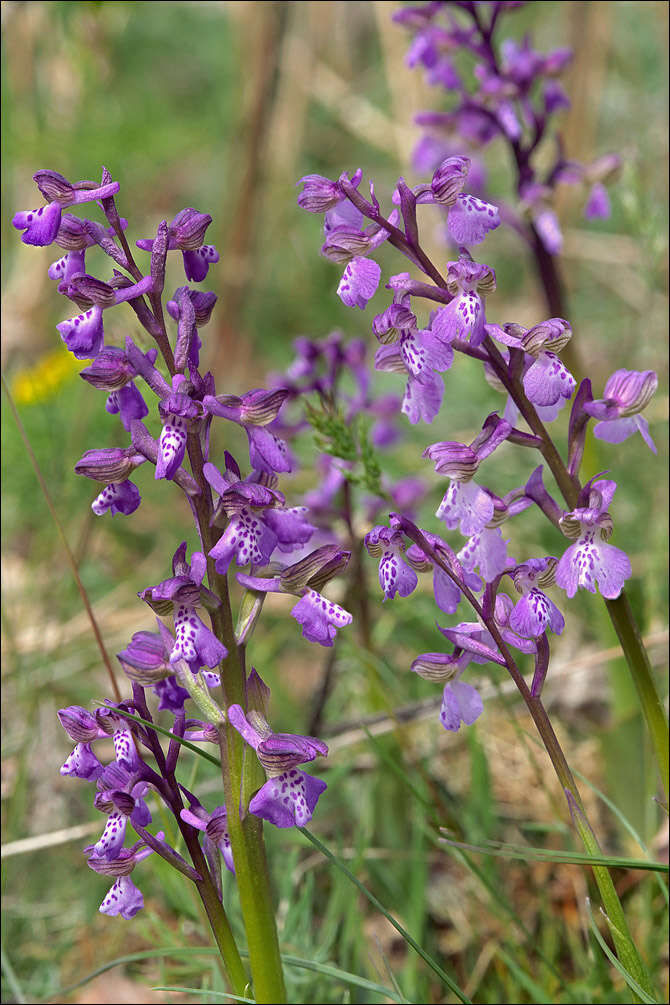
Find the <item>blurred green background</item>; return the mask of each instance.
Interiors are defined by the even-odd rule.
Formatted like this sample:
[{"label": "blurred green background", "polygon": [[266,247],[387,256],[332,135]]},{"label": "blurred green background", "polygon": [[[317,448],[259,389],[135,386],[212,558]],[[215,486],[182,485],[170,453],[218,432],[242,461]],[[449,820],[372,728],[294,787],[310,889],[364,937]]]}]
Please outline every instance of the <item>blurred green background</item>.
[{"label": "blurred green background", "polygon": [[[204,348],[221,392],[240,393],[288,364],[295,336],[323,337],[334,328],[368,338],[371,313],[384,305],[383,289],[365,314],[345,308],[335,294],[339,271],[319,256],[320,220],[296,208],[296,179],[313,171],[333,177],[361,166],[385,205],[399,174],[418,183],[408,161],[418,134],[412,115],[442,100],[403,64],[408,37],[389,20],[396,4],[337,2],[245,3],[4,2],[2,69],[2,365],[112,654],[153,620],[134,593],[166,576],[175,546],[188,534],[188,515],[159,484],[143,479],[143,504],[132,519],[96,520],[90,512],[91,486],[71,471],[84,449],[118,443],[118,421],[103,411],[100,396],[78,379],[54,327],[69,311],[45,275],[55,251],[24,247],[10,221],[15,210],[37,205],[32,173],[50,167],[73,179],[98,177],[102,163],[122,185],[118,203],[133,239],[154,234],[157,223],[189,205],[214,216],[207,237],[222,253],[204,286],[220,295]],[[471,841],[490,839],[571,844],[559,795],[515,698],[492,699],[482,720],[465,735],[444,735],[435,714],[396,728],[390,710],[437,694],[406,671],[416,653],[437,647],[429,587],[411,602],[378,605],[375,566],[368,569],[375,603],[374,653],[361,651],[354,633],[342,639],[326,731],[385,713],[387,733],[376,741],[346,729],[334,743],[327,773],[330,789],[314,826],[417,937],[439,954],[475,1001],[534,1001],[531,973],[549,1001],[626,1001],[628,992],[601,959],[590,957],[583,931],[586,878],[580,869],[478,860],[481,874],[434,843],[436,821]],[[121,954],[158,946],[207,945],[206,932],[182,880],[157,867],[142,869],[141,883],[149,909],[129,923],[96,914],[106,881],[87,871],[81,851],[100,825],[88,787],[57,775],[69,748],[54,709],[105,697],[106,681],[56,531],[3,395],[2,455],[3,819],[3,1001],[38,1001]],[[634,575],[629,591],[655,666],[662,670],[667,646],[667,3],[531,3],[507,20],[510,35],[531,31],[538,50],[572,44],[576,56],[566,81],[574,106],[559,120],[569,156],[583,161],[613,150],[625,160],[609,221],[586,224],[577,195],[566,189],[559,206],[566,237],[562,264],[575,343],[598,396],[609,373],[620,367],[658,370],[660,387],[646,413],[660,453],[654,458],[638,438],[590,454],[587,477],[608,468],[621,485],[614,502],[615,542],[631,554]],[[570,761],[600,784],[659,856],[667,852],[642,723],[600,599],[581,594],[567,606],[570,628],[554,648],[555,665],[567,673],[549,700]],[[388,982],[392,970],[411,1001],[447,1001],[388,928],[296,835],[274,832],[268,842],[275,857],[282,943],[287,951]],[[301,638],[280,603],[270,607],[250,655],[273,688],[275,727],[300,732],[325,658]],[[389,463],[392,473],[429,472],[418,452],[430,440],[472,438],[482,417],[502,402],[464,359],[437,427],[413,429]],[[212,960],[196,957],[121,966],[104,983],[55,1001],[159,1001],[147,986],[170,983],[222,989]],[[487,239],[485,260],[496,268],[499,292],[488,303],[489,319],[533,324],[547,315],[531,266],[514,235],[501,228]],[[620,877],[636,934],[654,972],[664,981],[663,900],[651,881],[633,872]],[[379,1001],[379,997],[292,970],[294,1001]],[[501,493],[527,477],[526,461],[507,454],[490,462],[488,483]],[[616,817],[592,800],[607,851],[639,854]],[[512,528],[512,554],[562,546],[533,521]],[[499,149],[490,148],[487,161],[491,197],[511,198],[510,170]],[[88,822],[94,830],[21,853],[13,844]],[[132,316],[116,312],[108,330],[116,342],[137,329]],[[386,274],[402,268],[388,248],[379,257]],[[400,392],[400,380],[384,375],[379,387]],[[429,827],[421,798],[433,809]]]}]

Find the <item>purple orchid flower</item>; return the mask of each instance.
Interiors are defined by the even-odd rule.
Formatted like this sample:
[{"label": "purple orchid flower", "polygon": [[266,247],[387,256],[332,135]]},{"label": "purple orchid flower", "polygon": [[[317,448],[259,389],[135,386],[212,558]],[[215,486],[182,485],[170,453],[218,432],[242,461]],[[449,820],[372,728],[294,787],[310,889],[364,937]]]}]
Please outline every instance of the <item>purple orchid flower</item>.
[{"label": "purple orchid flower", "polygon": [[132,380],[117,390],[111,391],[104,407],[109,414],[118,414],[126,431],[130,432],[131,424],[134,419],[142,419],[150,413],[141,393]]},{"label": "purple orchid flower", "polygon": [[12,223],[14,227],[25,232],[20,236],[23,243],[36,246],[50,245],[55,240],[60,227],[62,210],[66,207],[92,201],[96,201],[111,197],[119,191],[119,182],[114,182],[91,187],[90,183],[82,182],[72,184],[59,173],[47,169],[36,173],[33,177],[44,198],[48,200],[46,205],[36,210],[17,212],[13,218]]},{"label": "purple orchid flower", "polygon": [[511,349],[522,350],[525,354],[523,385],[527,398],[542,411],[542,416],[546,417],[550,409],[552,420],[565,403],[571,398],[577,383],[557,355],[570,340],[572,333],[568,322],[560,318],[552,318],[529,329],[516,325],[486,325],[487,333]]},{"label": "purple orchid flower", "polygon": [[379,558],[379,580],[385,599],[393,599],[397,593],[403,598],[412,593],[418,584],[418,577],[412,566],[405,556],[407,549],[404,532],[391,520],[391,528],[378,525],[365,535],[364,544],[369,554],[375,558]]},{"label": "purple orchid flower", "polygon": [[458,558],[466,572],[473,574],[477,568],[484,582],[491,583],[514,563],[507,553],[507,546],[509,542],[503,539],[501,527],[485,527],[479,531],[475,532],[457,554]]},{"label": "purple orchid flower", "polygon": [[608,379],[605,386],[602,399],[585,403],[584,410],[591,416],[599,420],[594,427],[594,435],[601,440],[611,443],[618,443],[622,442],[638,431],[653,453],[657,453],[656,447],[650,435],[647,420],[639,414],[646,406],[657,389],[658,381],[655,371],[632,371],[621,369],[614,372]]},{"label": "purple orchid flower", "polygon": [[483,702],[477,688],[459,679],[470,661],[470,654],[456,649],[454,654],[426,653],[421,655],[412,663],[411,670],[423,678],[432,682],[445,682],[440,713],[440,722],[446,730],[454,732],[459,731],[462,722],[471,726],[483,712]]},{"label": "purple orchid flower", "polygon": [[480,345],[485,336],[485,317],[483,297],[495,291],[496,287],[495,273],[489,266],[472,261],[468,256],[462,254],[457,262],[448,262],[447,287],[453,298],[449,304],[436,312],[431,321],[431,329],[435,336],[447,345],[457,339],[464,339],[474,346]]},{"label": "purple orchid flower", "polygon": [[129,515],[137,509],[141,500],[139,490],[127,477],[144,462],[145,458],[132,447],[124,448],[93,449],[86,452],[75,466],[75,472],[100,482],[108,483],[90,506],[96,515],[102,515],[109,510],[113,516],[117,512]]},{"label": "purple orchid flower", "polygon": [[107,814],[107,822],[100,838],[93,847],[96,856],[100,858],[114,859],[118,857],[124,842],[128,820],[134,825],[145,826],[151,822],[151,814],[143,798],[148,790],[148,784],[138,776],[138,771],[129,771],[122,763],[114,762],[105,767],[96,782],[98,790],[94,800],[95,807],[102,812]]},{"label": "purple orchid flower", "polygon": [[607,543],[613,529],[612,519],[606,510],[616,490],[616,482],[602,479],[589,482],[583,489],[580,498],[587,504],[564,515],[559,524],[566,536],[578,539],[567,550],[561,558],[556,569],[556,583],[572,598],[579,587],[595,594],[597,585],[602,596],[609,599],[619,597],[625,580],[632,574],[630,562],[626,554],[614,546]]},{"label": "purple orchid flower", "polygon": [[[297,184],[303,184],[303,191],[299,194],[297,202],[300,207],[312,213],[325,213],[335,207],[344,200],[346,196],[341,183],[341,179],[335,182],[316,174],[303,176]],[[358,187],[362,178],[362,172],[360,168],[350,178],[350,183],[354,188]]]},{"label": "purple orchid flower", "polygon": [[185,454],[189,432],[203,418],[203,408],[200,402],[194,401],[189,394],[184,392],[187,382],[183,374],[176,374],[172,379],[172,391],[159,401],[159,413],[163,424],[158,443],[158,456],[155,472],[155,479],[173,479],[181,464]]},{"label": "purple orchid flower", "polygon": [[400,409],[413,425],[421,421],[431,423],[440,410],[444,388],[442,379],[438,374],[449,369],[453,361],[453,350],[430,330],[416,330],[404,329],[399,332],[399,340],[394,344],[381,345],[375,353],[375,370],[399,373],[407,376],[406,389]]},{"label": "purple orchid flower", "polygon": [[[219,261],[219,254],[215,246],[203,244],[205,231],[212,221],[210,214],[203,214],[192,208],[186,208],[178,213],[168,227],[168,239],[167,250],[181,250],[185,274],[189,282],[200,282],[205,279],[210,265]],[[141,239],[136,241],[136,245],[143,250],[149,251],[153,249],[154,239]]]},{"label": "purple orchid flower", "polygon": [[469,446],[453,441],[444,441],[429,445],[422,454],[434,461],[436,472],[449,475],[451,482],[436,513],[437,517],[444,520],[449,529],[459,528],[464,535],[469,536],[481,533],[494,515],[494,500],[491,494],[474,483],[472,479],[482,461],[507,439],[512,431],[512,426],[493,412],[485,421],[481,431]]},{"label": "purple orchid flower", "polygon": [[318,756],[327,756],[328,749],[325,743],[314,738],[299,735],[274,733],[259,713],[251,713],[247,717],[239,705],[232,705],[227,710],[228,720],[256,752],[260,762],[270,777],[249,802],[249,811],[280,828],[306,825],[311,819],[318,799],[327,787],[325,782],[298,769],[298,765],[312,760]]},{"label": "purple orchid flower", "polygon": [[[99,912],[111,916],[119,915],[127,921],[135,916],[144,905],[143,895],[130,878],[130,874],[138,863],[150,855],[154,850],[146,846],[144,841],[140,841],[129,848],[121,848],[116,859],[111,860],[94,852],[94,846],[89,846],[84,850],[90,853],[87,862],[90,868],[97,873],[115,877],[114,883],[101,903]],[[156,840],[162,841],[165,833],[161,831],[156,836]]]},{"label": "purple orchid flower", "polygon": [[512,574],[515,587],[522,595],[510,614],[509,623],[512,630],[525,637],[538,638],[548,629],[557,634],[561,634],[565,624],[563,616],[558,608],[542,590],[554,582],[557,559],[551,556],[543,559],[531,559],[517,567]]},{"label": "purple orchid flower", "polygon": [[138,508],[141,502],[141,498],[139,490],[135,484],[129,480],[111,483],[106,486],[91,503],[91,509],[98,517],[109,511],[113,517],[117,512],[126,515],[130,515]]},{"label": "purple orchid flower", "polygon": [[223,417],[240,425],[244,428],[248,438],[250,462],[254,469],[270,474],[290,471],[292,467],[289,453],[285,441],[275,435],[268,427],[276,418],[290,391],[284,388],[277,388],[271,391],[256,389],[246,392],[241,398],[230,394],[217,397],[207,396],[203,399],[203,406],[209,414]]},{"label": "purple orchid flower", "polygon": [[342,550],[337,544],[327,544],[313,551],[292,565],[286,567],[274,577],[261,577],[238,573],[237,580],[248,589],[258,592],[289,593],[301,597],[290,613],[302,627],[303,638],[327,647],[332,647],[338,629],[350,625],[353,616],[343,608],[324,597],[319,591],[328,580],[342,571],[349,561],[350,552]]},{"label": "purple orchid flower", "polygon": [[214,669],[227,655],[227,650],[214,634],[202,621],[196,613],[196,607],[205,604],[215,608],[220,602],[202,583],[206,569],[206,558],[202,552],[193,552],[190,565],[186,560],[186,542],[182,542],[173,556],[173,577],[140,592],[138,596],[147,603],[160,615],[173,614],[176,638],[169,660],[172,664],[184,659],[194,674],[204,665]]},{"label": "purple orchid flower", "polygon": [[302,628],[302,636],[309,641],[317,643],[325,647],[332,647],[338,629],[346,626],[352,623],[353,616],[339,605],[329,600],[313,589],[307,589],[302,597],[292,609],[290,613]]},{"label": "purple orchid flower", "polygon": [[227,812],[224,805],[216,806],[210,815],[194,796],[188,793],[190,805],[188,809],[182,809],[180,815],[182,819],[193,827],[204,832],[208,838],[220,851],[227,869],[234,875],[235,871],[231,843],[227,823]]},{"label": "purple orchid flower", "polygon": [[[76,275],[69,280],[68,287],[77,282],[79,288],[92,294],[91,299],[95,296],[98,300],[87,310],[75,317],[65,320],[56,326],[64,343],[77,359],[90,359],[96,357],[103,347],[104,332],[103,323],[103,310],[123,302],[137,299],[150,292],[153,286],[152,276],[146,276],[133,285],[116,290],[109,286],[96,280],[86,283],[91,277]],[[104,289],[93,293],[93,284]]]}]

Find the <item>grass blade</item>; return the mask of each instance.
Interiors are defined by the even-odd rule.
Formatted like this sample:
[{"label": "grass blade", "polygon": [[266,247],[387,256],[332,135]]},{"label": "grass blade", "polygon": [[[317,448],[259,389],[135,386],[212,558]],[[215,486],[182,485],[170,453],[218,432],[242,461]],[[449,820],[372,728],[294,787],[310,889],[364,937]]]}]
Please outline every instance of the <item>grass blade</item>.
[{"label": "grass blade", "polygon": [[383,915],[402,937],[421,957],[433,971],[450,989],[464,1005],[472,1005],[470,1000],[455,982],[439,965],[413,938],[395,919],[383,906],[377,899],[337,857],[317,838],[303,827],[298,827],[299,831],[348,878]]},{"label": "grass blade", "polygon": [[617,969],[633,992],[638,996],[641,1001],[647,1005],[662,1005],[661,1001],[653,998],[639,985],[608,947],[597,926],[592,910],[589,898],[586,898],[586,904],[589,915],[591,929],[602,950],[612,965]]},{"label": "grass blade", "polygon": [[445,837],[440,841],[447,845],[463,850],[505,858],[553,862],[558,864],[593,865],[600,865],[613,868],[625,868],[668,873],[670,867],[664,863],[651,860],[612,856],[592,856],[575,852],[563,852],[559,850],[546,849],[530,846],[518,846],[510,844],[501,844],[494,842],[484,845],[476,845],[452,840]]},{"label": "grass blade", "polygon": [[[218,957],[218,950],[213,947],[196,947],[174,946],[148,950],[126,955],[108,962],[97,968],[74,984],[54,992],[41,1001],[47,1002],[54,998],[60,999],[70,994],[78,988],[104,973],[118,966],[129,963],[167,956],[202,955]],[[385,997],[402,1005],[406,1005],[406,999],[394,993],[391,989],[362,977],[355,975],[331,965],[314,962],[290,955],[282,955],[282,962],[287,965],[318,973],[342,982]],[[224,996],[241,1001],[249,1001],[244,998],[236,998],[231,993]],[[218,995],[220,992],[208,991],[207,995]],[[249,954],[241,952],[241,956],[245,957]]]}]

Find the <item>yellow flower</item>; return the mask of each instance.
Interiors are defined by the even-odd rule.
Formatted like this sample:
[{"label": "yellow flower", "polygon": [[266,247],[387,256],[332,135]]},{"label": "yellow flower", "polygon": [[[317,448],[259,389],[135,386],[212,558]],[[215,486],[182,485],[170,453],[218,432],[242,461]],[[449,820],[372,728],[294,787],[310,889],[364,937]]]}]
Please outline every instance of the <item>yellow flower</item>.
[{"label": "yellow flower", "polygon": [[14,376],[11,390],[15,403],[26,405],[46,401],[54,395],[62,385],[71,379],[86,362],[77,359],[63,347],[44,353],[33,366],[21,370]]}]

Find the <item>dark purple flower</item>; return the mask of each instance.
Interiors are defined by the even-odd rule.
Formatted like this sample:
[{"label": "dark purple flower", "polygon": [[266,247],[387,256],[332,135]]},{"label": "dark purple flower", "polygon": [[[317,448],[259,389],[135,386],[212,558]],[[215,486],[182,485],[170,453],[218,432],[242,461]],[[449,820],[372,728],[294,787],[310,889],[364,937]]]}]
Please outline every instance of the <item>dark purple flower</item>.
[{"label": "dark purple flower", "polygon": [[113,515],[120,513],[124,515],[130,515],[139,507],[141,500],[140,492],[133,482],[126,480],[119,482],[114,482],[107,485],[91,503],[91,508],[96,515],[100,516],[108,511]]},{"label": "dark purple flower", "polygon": [[281,828],[306,825],[310,820],[319,797],[326,788],[326,783],[300,770],[297,765],[313,760],[317,756],[327,756],[328,746],[315,738],[289,734],[275,734],[264,720],[257,714],[247,717],[239,705],[231,705],[228,709],[228,720],[256,751],[260,761],[270,777],[249,802],[249,811]]},{"label": "dark purple flower", "polygon": [[210,265],[219,261],[219,254],[214,245],[204,245],[194,250],[184,250],[182,253],[185,275],[189,282],[201,282],[206,278]]},{"label": "dark purple flower", "polygon": [[155,479],[167,478],[172,480],[180,467],[186,451],[188,433],[203,416],[203,406],[181,390],[187,385],[183,374],[178,373],[172,379],[172,391],[160,399],[159,412],[163,423],[158,443],[158,454],[155,472]]},{"label": "dark purple flower", "polygon": [[[219,253],[213,245],[203,245],[205,231],[212,221],[210,214],[203,214],[192,208],[186,208],[178,213],[169,225],[167,251],[181,249],[186,276],[189,281],[200,282],[206,277],[210,264],[219,261]],[[152,251],[155,239],[142,239],[135,242],[143,250]]]},{"label": "dark purple flower", "polygon": [[82,189],[76,188],[57,172],[47,171],[39,171],[33,177],[48,203],[36,210],[17,212],[13,218],[12,223],[15,228],[24,231],[21,238],[24,244],[39,246],[49,245],[55,240],[60,226],[62,209],[68,206],[109,197],[119,191],[119,184],[115,182],[97,187]]},{"label": "dark purple flower", "polygon": [[173,614],[176,638],[169,660],[172,664],[184,659],[194,674],[203,665],[212,668],[218,665],[227,654],[226,648],[196,614],[196,607],[203,603],[216,606],[219,601],[202,583],[206,568],[206,558],[202,552],[193,552],[190,565],[186,560],[186,542],[182,542],[173,557],[173,577],[142,591],[138,595],[160,615]]},{"label": "dark purple flower", "polygon": [[111,414],[119,414],[122,423],[126,431],[130,432],[131,422],[135,419],[141,419],[148,415],[149,411],[142,395],[132,381],[122,387],[110,393],[105,404],[106,411]]},{"label": "dark purple flower", "polygon": [[151,290],[154,281],[148,275],[132,286],[113,291],[113,303],[101,305],[95,304],[82,314],[64,321],[56,326],[64,343],[77,359],[87,359],[95,357],[102,350],[104,334],[102,312],[105,307],[114,305],[140,297]]},{"label": "dark purple flower", "polygon": [[84,249],[71,251],[51,265],[48,270],[48,277],[61,283],[67,284],[73,276],[85,272],[85,258]]},{"label": "dark purple flower", "polygon": [[21,237],[23,243],[36,246],[47,246],[53,242],[58,232],[61,218],[61,205],[57,202],[51,202],[37,210],[17,212],[11,221],[15,228],[25,231]]}]

